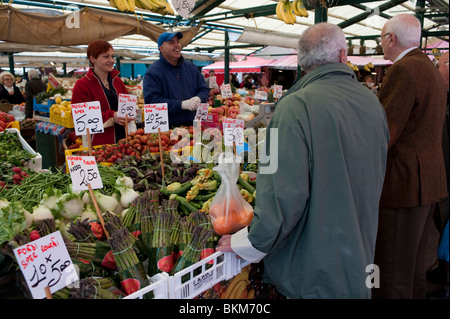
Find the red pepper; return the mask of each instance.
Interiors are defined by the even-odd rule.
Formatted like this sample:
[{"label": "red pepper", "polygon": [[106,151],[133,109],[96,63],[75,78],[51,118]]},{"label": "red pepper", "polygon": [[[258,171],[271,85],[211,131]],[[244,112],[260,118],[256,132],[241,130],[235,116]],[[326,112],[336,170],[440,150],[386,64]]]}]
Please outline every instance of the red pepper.
[{"label": "red pepper", "polygon": [[41,237],[38,231],[36,230],[32,230],[34,231],[31,231],[29,236],[31,241],[33,241],[37,239],[41,238]]},{"label": "red pepper", "polygon": [[22,171],[20,167],[13,167],[12,170],[14,173],[20,174]]}]

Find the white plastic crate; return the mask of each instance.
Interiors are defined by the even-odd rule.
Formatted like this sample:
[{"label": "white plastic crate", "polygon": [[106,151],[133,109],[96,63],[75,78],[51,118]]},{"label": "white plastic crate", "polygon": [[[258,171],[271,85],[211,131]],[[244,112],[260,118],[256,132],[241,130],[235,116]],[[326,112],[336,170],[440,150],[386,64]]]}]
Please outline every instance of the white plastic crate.
[{"label": "white plastic crate", "polygon": [[35,171],[38,172],[42,170],[42,156],[38,153],[25,141],[21,135],[19,130],[15,128],[9,128],[5,131],[12,133],[18,134],[20,142],[21,142],[23,149],[36,156],[33,159],[29,160],[26,164],[26,166]]},{"label": "white plastic crate", "polygon": [[223,280],[227,280],[234,276],[236,268],[235,263],[236,255],[233,253],[217,252],[169,277],[169,299],[191,299],[197,296]]},{"label": "white plastic crate", "polygon": [[121,299],[142,299],[146,293],[153,292],[154,296],[154,299],[168,299],[168,287],[169,287],[168,283],[169,275],[166,273],[159,273],[150,278],[151,284],[127,296]]}]

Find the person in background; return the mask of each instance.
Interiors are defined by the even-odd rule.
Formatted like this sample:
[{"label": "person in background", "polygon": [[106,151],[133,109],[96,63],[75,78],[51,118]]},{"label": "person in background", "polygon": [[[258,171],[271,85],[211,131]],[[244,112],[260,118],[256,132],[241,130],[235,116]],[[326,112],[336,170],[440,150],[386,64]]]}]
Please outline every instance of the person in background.
[{"label": "person in background", "polygon": [[72,104],[99,101],[100,103],[104,128],[104,132],[97,134],[91,134],[92,145],[113,144],[117,143],[120,139],[125,138],[125,118],[117,115],[119,94],[129,94],[123,82],[119,76],[120,72],[114,68],[115,63],[113,46],[105,40],[94,40],[89,43],[87,50],[87,56],[89,60],[90,67],[86,75],[77,81],[74,86],[71,102]]},{"label": "person in background", "polygon": [[215,75],[215,71],[214,70],[210,70],[209,72],[209,76],[206,80],[206,82],[209,88],[215,88],[213,89],[219,88],[218,84],[217,83],[217,79]]},{"label": "person in background", "polygon": [[364,85],[368,88],[373,92],[376,94],[377,92],[377,87],[374,82],[372,75],[367,75],[364,79]]},{"label": "person in background", "polygon": [[230,84],[232,84],[233,85],[235,89],[239,89],[240,88],[240,84],[235,73],[231,73],[233,74],[230,74]]},{"label": "person in background", "polygon": [[30,69],[27,74],[28,76],[28,80],[25,85],[25,98],[26,102],[25,111],[25,118],[33,118],[33,99],[40,93],[46,90],[47,86],[42,82],[40,72],[36,69]]},{"label": "person in background", "polygon": [[347,64],[347,46],[344,33],[338,26],[328,23],[318,23],[308,28],[301,36],[298,46],[299,65],[306,73],[278,102],[268,127],[264,146],[271,154],[261,157],[257,177],[258,185],[253,219],[249,227],[241,230],[232,235],[223,235],[219,241],[218,251],[232,251],[245,260],[252,263],[264,260],[264,278],[288,298],[336,299],[345,298],[371,298],[371,289],[366,284],[368,265],[373,264],[377,231],[378,205],[383,184],[389,135],[385,113],[376,96],[359,83],[354,72]]},{"label": "person in background", "polygon": [[[449,153],[450,130],[449,121],[450,123],[449,106],[450,95],[449,90],[449,51],[444,52],[438,60],[437,66],[440,73],[446,86],[447,98],[446,114],[445,114],[442,143],[447,183],[447,196],[439,201],[439,203],[433,213],[433,217],[434,223],[440,235],[439,242],[441,241],[445,226],[449,219],[449,198],[448,194],[450,190],[450,176]],[[448,299],[448,292],[445,287],[446,283],[448,286],[448,263],[446,263],[438,257],[438,265],[436,268],[427,271],[426,277],[428,281],[440,284],[441,288],[431,292],[430,297],[447,296]]]},{"label": "person in background", "polygon": [[13,75],[9,72],[8,71],[4,71],[0,73],[0,83],[2,86],[2,93],[0,101],[1,100],[7,100],[9,103],[14,105],[23,103],[25,100],[23,95],[19,88],[15,85],[15,79]]},{"label": "person in background", "polygon": [[185,60],[181,53],[181,45],[179,41],[184,35],[180,32],[173,33],[165,32],[159,36],[157,42],[160,53],[160,59],[152,64],[147,70],[143,82],[143,89],[144,101],[146,104],[161,103],[168,103],[169,126],[188,126],[192,125],[198,105],[208,101],[210,90],[198,68],[192,62]]},{"label": "person in background", "polygon": [[373,290],[374,299],[426,299],[426,262],[425,257],[428,235],[434,207],[447,193],[446,186],[444,161],[442,151],[442,130],[445,116],[446,90],[442,78],[433,62],[419,48],[421,36],[421,23],[416,17],[406,14],[400,14],[388,20],[382,29],[380,42],[384,52],[384,58],[393,62],[385,76],[378,97],[386,112],[389,128],[390,138],[386,174],[380,202],[380,212],[375,257],[375,263],[380,269],[380,287]]}]

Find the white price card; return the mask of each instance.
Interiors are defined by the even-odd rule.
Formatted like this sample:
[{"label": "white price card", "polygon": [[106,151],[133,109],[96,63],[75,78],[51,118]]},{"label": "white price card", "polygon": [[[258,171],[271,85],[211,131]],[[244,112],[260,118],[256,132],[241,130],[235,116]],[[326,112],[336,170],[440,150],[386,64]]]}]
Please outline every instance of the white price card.
[{"label": "white price card", "polygon": [[119,117],[125,118],[127,116],[132,119],[136,118],[136,114],[137,96],[133,95],[125,94],[120,93],[119,96],[118,105],[118,109],[117,113]]},{"label": "white price card", "polygon": [[259,90],[257,90],[256,89],[254,98],[257,100],[267,100],[268,95],[267,92]]},{"label": "white price card", "polygon": [[225,146],[233,146],[233,142],[235,143],[236,147],[244,145],[244,128],[245,124],[243,119],[237,119],[227,118],[223,117],[222,120],[224,138],[224,142]]},{"label": "white price card", "polygon": [[273,97],[276,98],[281,98],[282,94],[282,85],[274,85],[273,91],[274,89]]},{"label": "white price card", "polygon": [[222,98],[230,98],[234,95],[232,95],[231,85],[229,84],[224,84],[220,86],[220,87]]},{"label": "white price card", "polygon": [[45,291],[45,287],[49,287],[51,294],[79,280],[77,273],[60,232],[57,231],[48,235],[32,241],[13,250],[18,264],[26,281],[32,295],[34,299],[41,299],[46,297]]},{"label": "white price card", "polygon": [[96,189],[103,188],[103,185],[96,161],[94,156],[77,156],[71,155],[67,157],[67,162],[69,167],[69,171],[71,178],[73,187],[73,191],[77,191],[88,190],[88,183],[90,184],[92,189]]},{"label": "white price card", "polygon": [[194,120],[206,121],[208,115],[209,105],[208,103],[200,103],[197,109],[196,114]]},{"label": "white price card", "polygon": [[172,0],[173,7],[176,12],[186,20],[188,16],[190,12],[191,13],[195,6],[196,0]]},{"label": "white price card", "polygon": [[144,122],[145,126],[144,129],[145,133],[158,133],[158,127],[162,133],[163,132],[169,131],[168,108],[168,103],[161,103],[157,104],[144,104]]},{"label": "white price card", "polygon": [[87,130],[85,129],[89,128],[91,134],[103,133],[104,131],[101,109],[99,101],[92,101],[94,102],[79,103],[71,105],[74,125],[75,132],[77,136],[82,135],[86,135]]}]

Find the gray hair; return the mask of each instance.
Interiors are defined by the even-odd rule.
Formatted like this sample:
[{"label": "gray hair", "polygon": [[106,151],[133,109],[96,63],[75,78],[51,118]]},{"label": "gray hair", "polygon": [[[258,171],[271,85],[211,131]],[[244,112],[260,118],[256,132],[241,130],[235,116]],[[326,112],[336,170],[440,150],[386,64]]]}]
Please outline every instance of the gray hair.
[{"label": "gray hair", "polygon": [[301,36],[298,42],[298,62],[301,68],[306,72],[317,66],[323,65],[325,64],[339,62],[340,51],[343,49],[347,50],[347,45],[344,33],[340,27],[326,22],[322,22],[309,27]]},{"label": "gray hair", "polygon": [[388,20],[385,25],[385,33],[395,33],[399,46],[403,48],[407,48],[417,46],[417,48],[420,44],[421,38],[421,24],[419,20],[414,16],[407,14],[400,14]]},{"label": "gray hair", "polygon": [[36,78],[39,79],[40,77],[40,72],[36,69],[30,69],[28,72],[28,76],[29,80]]},{"label": "gray hair", "polygon": [[0,84],[2,84],[3,86],[4,82],[4,77],[9,77],[13,78],[14,81],[14,77],[13,74],[7,71],[4,71],[0,73]]}]

